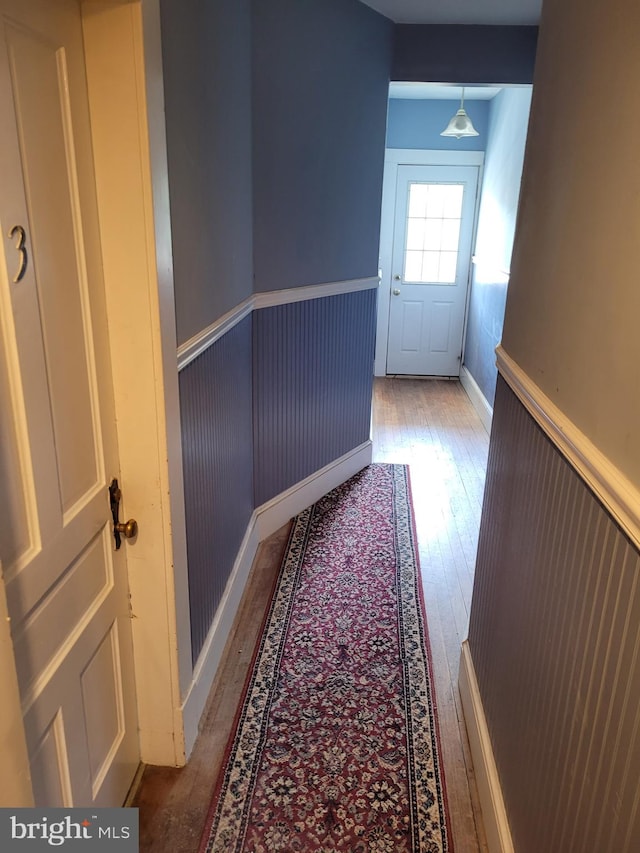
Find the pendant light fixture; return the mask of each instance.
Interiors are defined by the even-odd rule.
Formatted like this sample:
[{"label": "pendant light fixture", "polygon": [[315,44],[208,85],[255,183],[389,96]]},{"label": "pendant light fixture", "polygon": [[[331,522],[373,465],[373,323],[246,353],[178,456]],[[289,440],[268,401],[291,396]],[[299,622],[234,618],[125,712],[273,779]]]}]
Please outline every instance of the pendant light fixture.
[{"label": "pendant light fixture", "polygon": [[462,87],[462,92],[460,109],[456,113],[449,122],[445,130],[442,131],[440,135],[446,137],[454,137],[458,139],[465,137],[479,136],[479,134],[475,129],[471,121],[464,108],[464,87]]}]

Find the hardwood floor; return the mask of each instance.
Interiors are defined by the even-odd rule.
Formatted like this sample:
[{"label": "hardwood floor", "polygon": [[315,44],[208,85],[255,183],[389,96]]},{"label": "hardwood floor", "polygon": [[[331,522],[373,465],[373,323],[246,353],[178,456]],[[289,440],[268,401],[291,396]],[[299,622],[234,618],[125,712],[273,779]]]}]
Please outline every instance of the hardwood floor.
[{"label": "hardwood floor", "polygon": [[409,464],[425,602],[432,655],[441,739],[454,849],[458,853],[485,853],[487,849],[457,684],[461,643],[466,637],[471,598],[489,438],[466,394],[458,382],[402,379],[376,379],[373,420],[374,461]]},{"label": "hardwood floor", "polygon": [[[457,382],[384,378],[375,380],[373,415],[374,461],[409,463],[432,657],[444,766],[455,853],[486,853],[487,849],[477,801],[477,795],[457,685],[460,646],[466,635],[489,438],[461,386]],[[132,804],[140,808],[140,850],[155,853],[190,853],[196,851],[255,645],[285,547],[289,528],[288,524],[260,546],[233,631],[229,638],[193,755],[185,769],[146,767]]]}]

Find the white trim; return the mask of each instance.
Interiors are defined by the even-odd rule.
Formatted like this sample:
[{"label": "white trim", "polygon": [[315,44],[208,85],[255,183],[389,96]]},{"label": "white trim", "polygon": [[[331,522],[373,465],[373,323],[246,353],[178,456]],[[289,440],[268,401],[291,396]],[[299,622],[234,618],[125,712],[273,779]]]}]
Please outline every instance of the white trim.
[{"label": "white trim", "polygon": [[638,548],[640,548],[640,491],[542,391],[500,345],[496,350],[498,370],[513,391],[530,414],[602,503]]},{"label": "white trim", "polygon": [[372,441],[367,441],[256,509],[252,515],[219,606],[201,652],[195,665],[192,679],[183,703],[186,755],[190,754],[197,736],[199,723],[242,597],[259,543],[277,530],[290,519],[372,462]]},{"label": "white trim", "polygon": [[203,712],[218,668],[237,613],[259,543],[256,522],[256,512],[251,518],[215,616],[193,671],[192,679],[183,702],[183,714],[186,757],[190,756],[198,733],[200,720]]},{"label": "white trim", "polygon": [[486,431],[490,434],[493,414],[493,410],[481,390],[474,378],[467,368],[463,365],[460,371],[460,382],[481,420]]},{"label": "white trim", "polygon": [[250,297],[239,304],[209,326],[199,332],[185,343],[179,346],[177,350],[178,360],[178,370],[181,370],[227,333],[253,311],[253,297]]},{"label": "white trim", "polygon": [[372,459],[372,441],[368,440],[354,449],[256,509],[256,520],[260,540],[265,539],[280,528],[284,523],[371,463]]},{"label": "white trim", "polygon": [[387,164],[396,166],[403,165],[431,165],[444,166],[451,165],[456,166],[471,165],[480,166],[484,165],[485,151],[464,151],[429,149],[411,149],[387,148],[385,154],[385,168]]},{"label": "white trim", "polygon": [[174,673],[174,730],[182,731],[182,720],[178,715],[180,698],[191,677],[192,667],[188,577],[181,424],[178,375],[175,367],[176,323],[166,130],[159,0],[142,0],[142,29],[138,49],[144,52],[146,100],[146,118],[151,176],[146,189],[152,193],[147,205],[154,210],[148,247],[155,255],[157,314],[160,331],[160,347],[156,338],[157,375],[162,377],[165,386],[158,388],[159,411],[157,421],[160,430],[166,430],[166,467],[161,451],[158,463],[161,468],[160,490],[162,494],[163,530],[166,557],[165,564],[166,592],[172,628],[175,632],[178,671]]},{"label": "white trim", "polygon": [[378,276],[358,279],[291,288],[254,294],[254,308],[259,309],[308,300],[339,295],[377,288],[379,284]]},{"label": "white trim", "polygon": [[462,644],[458,684],[460,692],[464,717],[469,740],[478,793],[489,853],[513,853],[513,845],[498,773],[493,753],[491,741],[468,642],[466,639]]},{"label": "white trim", "polygon": [[358,279],[291,288],[274,291],[253,294],[206,328],[178,347],[178,370],[181,370],[223,336],[254,310],[348,293],[377,288],[380,280],[376,277]]},{"label": "white trim", "polygon": [[81,5],[98,208],[120,462],[125,508],[137,517],[141,532],[134,547],[126,547],[135,669],[140,755],[143,762],[164,765],[184,763],[181,686],[190,683],[191,665],[186,552],[177,371],[175,363],[175,313],[160,28],[159,0],[138,0],[124,3],[117,0],[83,0]]},{"label": "white trim", "polygon": [[[375,376],[386,376],[387,349],[388,345],[390,297],[392,285],[392,262],[396,190],[398,166],[405,165],[448,166],[478,166],[478,179],[473,230],[473,246],[477,227],[478,211],[482,185],[484,157],[484,151],[465,151],[418,149],[399,149],[387,148],[385,154],[381,209],[380,249],[379,264],[380,287],[378,293],[378,308],[374,372]],[[465,341],[470,286],[468,286],[463,337],[463,350]]]}]

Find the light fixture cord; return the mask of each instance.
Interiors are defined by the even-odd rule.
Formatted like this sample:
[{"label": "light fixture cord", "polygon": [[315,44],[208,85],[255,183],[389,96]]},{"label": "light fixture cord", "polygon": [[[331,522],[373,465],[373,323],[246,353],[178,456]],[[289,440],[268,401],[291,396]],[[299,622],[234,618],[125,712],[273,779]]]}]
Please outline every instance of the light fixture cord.
[{"label": "light fixture cord", "polygon": [[464,87],[462,87],[461,104],[461,108],[463,111],[464,107],[464,91],[465,91]]}]

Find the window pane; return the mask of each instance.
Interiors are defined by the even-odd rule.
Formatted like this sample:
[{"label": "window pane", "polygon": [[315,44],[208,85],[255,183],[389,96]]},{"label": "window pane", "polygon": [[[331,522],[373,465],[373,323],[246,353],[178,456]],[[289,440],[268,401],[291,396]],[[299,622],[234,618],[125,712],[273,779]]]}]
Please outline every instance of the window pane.
[{"label": "window pane", "polygon": [[463,184],[410,183],[409,188],[405,256],[404,280],[413,283],[455,284],[457,267],[464,188]]},{"label": "window pane", "polygon": [[405,259],[404,280],[412,282],[421,282],[422,258],[423,253],[419,251],[407,251],[405,255]]},{"label": "window pane", "polygon": [[425,221],[425,235],[424,248],[427,250],[440,250],[442,240],[443,220],[439,219],[429,219]]},{"label": "window pane", "polygon": [[444,214],[444,209],[448,187],[446,185],[430,184],[428,187],[427,211],[426,215],[430,218],[441,218]]},{"label": "window pane", "polygon": [[425,226],[426,220],[421,218],[419,219],[409,219],[407,230],[407,241],[406,250],[421,250],[424,248],[425,234]]},{"label": "window pane", "polygon": [[426,184],[412,183],[409,189],[409,194],[408,217],[420,217],[424,218],[426,214],[427,200],[429,185]]},{"label": "window pane", "polygon": [[447,185],[444,203],[443,216],[449,218],[460,218],[461,216],[464,189],[463,185]]},{"label": "window pane", "polygon": [[457,260],[457,252],[441,252],[440,257],[439,274],[437,280],[441,283],[455,284]]},{"label": "window pane", "polygon": [[442,250],[452,251],[456,252],[458,248],[460,228],[460,219],[446,219],[442,221],[442,235],[441,246]]},{"label": "window pane", "polygon": [[439,281],[439,261],[440,253],[436,251],[428,251],[423,253],[422,278],[422,282],[435,282]]}]

